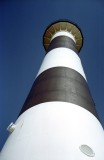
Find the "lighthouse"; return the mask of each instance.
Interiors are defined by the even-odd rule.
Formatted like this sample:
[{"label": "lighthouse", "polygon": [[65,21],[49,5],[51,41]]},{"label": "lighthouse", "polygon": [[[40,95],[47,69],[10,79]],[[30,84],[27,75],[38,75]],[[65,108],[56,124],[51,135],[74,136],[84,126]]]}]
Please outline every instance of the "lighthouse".
[{"label": "lighthouse", "polygon": [[46,54],[43,61],[35,80],[24,104],[17,120],[14,124],[12,122],[7,128],[10,134],[1,152],[0,156],[0,160],[104,160],[104,132],[97,113],[96,110],[95,104],[92,98],[87,82],[86,76],[83,69],[79,55],[80,50],[83,44],[83,38],[82,33],[79,27],[75,24],[71,22],[67,21],[57,21],[48,26],[45,31],[43,38],[43,44],[46,51]]}]

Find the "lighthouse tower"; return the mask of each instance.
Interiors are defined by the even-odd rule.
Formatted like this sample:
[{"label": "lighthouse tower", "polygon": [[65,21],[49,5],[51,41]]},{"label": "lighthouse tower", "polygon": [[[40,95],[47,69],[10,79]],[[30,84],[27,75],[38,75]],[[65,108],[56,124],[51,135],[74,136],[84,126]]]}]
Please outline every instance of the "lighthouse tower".
[{"label": "lighthouse tower", "polygon": [[43,44],[46,50],[46,54],[36,78],[28,96],[25,102],[18,118],[15,124],[11,124],[8,128],[10,135],[3,148],[1,154],[0,160],[104,160],[104,133],[97,114],[96,112],[95,105],[90,93],[87,82],[86,78],[79,56],[79,52],[81,48],[83,43],[83,39],[81,31],[78,26],[70,22],[66,21],[59,21],[50,25],[46,30],[44,34],[43,40]]}]

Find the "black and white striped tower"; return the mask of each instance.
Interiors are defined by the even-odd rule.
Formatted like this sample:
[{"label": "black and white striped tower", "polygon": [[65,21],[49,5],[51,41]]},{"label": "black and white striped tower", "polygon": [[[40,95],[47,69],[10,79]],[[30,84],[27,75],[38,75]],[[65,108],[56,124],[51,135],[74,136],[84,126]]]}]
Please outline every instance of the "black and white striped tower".
[{"label": "black and white striped tower", "polygon": [[11,124],[8,129],[11,134],[8,139],[1,153],[1,160],[104,160],[104,133],[97,114],[96,111],[95,106],[88,87],[86,77],[82,67],[80,59],[78,54],[82,46],[83,38],[80,30],[75,24],[65,21],[63,21],[54,23],[47,28],[44,35],[43,40],[44,46],[47,52],[36,78],[36,79],[24,104],[20,114],[15,124]]}]

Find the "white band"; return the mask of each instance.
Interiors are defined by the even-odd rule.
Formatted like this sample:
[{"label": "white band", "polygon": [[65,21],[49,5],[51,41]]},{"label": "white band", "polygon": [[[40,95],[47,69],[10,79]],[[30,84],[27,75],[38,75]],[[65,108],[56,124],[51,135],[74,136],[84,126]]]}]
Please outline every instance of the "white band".
[{"label": "white band", "polygon": [[51,41],[55,38],[59,36],[65,36],[69,37],[76,43],[74,36],[69,32],[65,31],[59,31],[57,32],[52,36]]}]

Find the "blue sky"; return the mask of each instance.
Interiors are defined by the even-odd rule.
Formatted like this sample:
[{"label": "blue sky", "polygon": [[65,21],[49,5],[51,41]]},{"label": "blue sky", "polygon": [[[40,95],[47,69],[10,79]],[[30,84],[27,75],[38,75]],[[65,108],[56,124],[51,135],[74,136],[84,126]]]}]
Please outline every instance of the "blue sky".
[{"label": "blue sky", "polygon": [[0,3],[0,151],[9,133],[6,130],[7,126],[12,122],[15,122],[20,111],[26,98],[33,83],[42,61],[45,55],[45,51],[43,47],[42,41],[42,37],[45,30],[48,25],[53,22],[60,19],[68,19],[78,24],[82,31],[84,38],[84,44],[80,53],[80,56],[84,70],[85,71],[91,93],[96,105],[96,108],[100,118],[102,124],[104,127],[104,102],[103,104],[104,96],[104,34],[104,0],[27,0],[29,1],[23,0],[14,1],[8,0],[1,0]]}]

